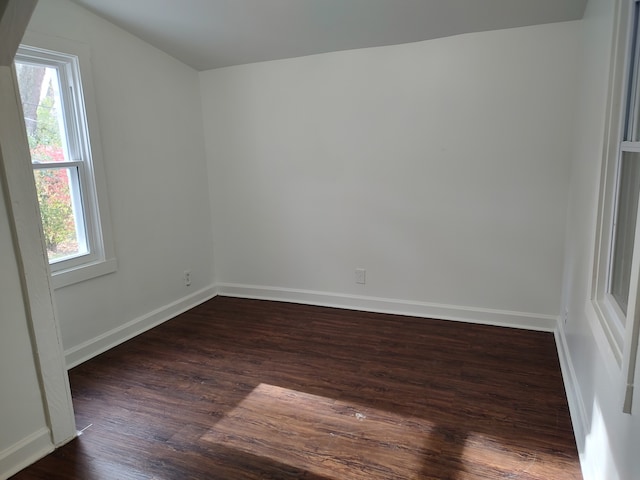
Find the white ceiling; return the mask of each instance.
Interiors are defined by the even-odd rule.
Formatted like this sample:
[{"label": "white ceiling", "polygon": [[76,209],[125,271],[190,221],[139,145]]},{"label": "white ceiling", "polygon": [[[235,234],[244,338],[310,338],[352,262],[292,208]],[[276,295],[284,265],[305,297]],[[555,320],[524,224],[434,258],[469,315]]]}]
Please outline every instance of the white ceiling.
[{"label": "white ceiling", "polygon": [[587,0],[72,0],[198,70],[205,70],[227,66],[357,48],[406,43],[466,33],[581,19]]}]

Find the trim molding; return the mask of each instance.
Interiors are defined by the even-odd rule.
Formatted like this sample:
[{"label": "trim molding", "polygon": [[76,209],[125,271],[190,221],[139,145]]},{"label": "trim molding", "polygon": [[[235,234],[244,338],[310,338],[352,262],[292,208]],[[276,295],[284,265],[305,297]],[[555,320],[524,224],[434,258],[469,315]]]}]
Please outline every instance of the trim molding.
[{"label": "trim molding", "polygon": [[458,321],[541,331],[553,332],[556,326],[557,320],[556,316],[511,311],[458,306],[405,300],[295,289],[227,283],[220,283],[215,285],[217,294],[223,296],[280,301],[355,310],[429,318]]},{"label": "trim molding", "polygon": [[0,452],[0,479],[7,479],[51,452],[55,449],[51,439],[51,431],[47,428],[41,428],[10,447]]},{"label": "trim molding", "polygon": [[166,305],[95,337],[83,343],[65,350],[65,359],[68,370],[142,333],[169,320],[186,311],[216,296],[216,289],[212,285]]},{"label": "trim molding", "polygon": [[585,470],[587,463],[584,457],[586,449],[585,441],[587,432],[590,432],[590,423],[581,393],[580,395],[579,384],[570,354],[563,325],[559,317],[554,334],[561,370],[572,423],[576,442],[584,477],[586,479],[591,478]]}]

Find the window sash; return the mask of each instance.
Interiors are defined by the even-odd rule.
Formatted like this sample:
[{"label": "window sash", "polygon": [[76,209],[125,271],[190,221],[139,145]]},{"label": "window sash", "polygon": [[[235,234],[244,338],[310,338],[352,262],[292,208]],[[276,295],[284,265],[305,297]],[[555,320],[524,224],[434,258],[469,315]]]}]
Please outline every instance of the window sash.
[{"label": "window sash", "polygon": [[610,331],[620,350],[622,350],[627,319],[632,271],[630,266],[636,241],[635,232],[638,202],[638,189],[629,183],[625,176],[638,168],[632,164],[640,160],[640,116],[640,0],[627,1],[630,10],[626,27],[627,33],[624,69],[627,73],[622,90],[623,94],[621,109],[621,133],[616,142],[618,146],[614,167],[615,175],[611,197],[611,208],[605,286],[601,299],[605,307],[604,312]]},{"label": "window sash", "polygon": [[[640,142],[622,142],[617,161],[615,191],[615,200],[612,217],[610,250],[608,266],[608,274],[606,291],[616,306],[613,316],[616,322],[624,328],[628,308],[630,280],[631,272],[630,268],[635,240],[635,231],[638,206],[640,173],[637,164],[640,160]],[[635,174],[634,179],[629,177]]]},{"label": "window sash", "polygon": [[32,167],[35,172],[39,170],[67,170],[68,174],[70,200],[74,224],[75,236],[78,246],[78,252],[58,258],[49,258],[50,267],[53,271],[57,270],[57,264],[63,264],[64,268],[69,268],[76,267],[86,262],[86,258],[91,254],[91,240],[87,234],[87,228],[85,210],[86,201],[84,197],[83,180],[85,173],[85,166],[84,162],[67,162],[32,163]]},{"label": "window sash", "polygon": [[639,132],[640,124],[638,123],[640,103],[639,101],[640,87],[637,82],[640,80],[640,37],[637,32],[640,27],[640,10],[638,7],[638,1],[633,1],[633,12],[630,19],[631,24],[630,28],[629,57],[629,73],[627,81],[627,92],[625,100],[625,108],[624,110],[625,126],[622,142],[637,142],[639,139]]},{"label": "window sash", "polygon": [[[82,134],[79,127],[86,121],[81,117],[82,109],[77,109],[77,104],[84,101],[75,95],[74,84],[79,81],[79,76],[73,71],[77,69],[77,65],[73,56],[66,56],[52,52],[46,52],[47,57],[37,56],[35,52],[25,53],[25,47],[20,47],[16,59],[16,63],[32,66],[42,66],[56,70],[60,88],[59,92],[64,126],[63,145],[66,154],[64,161],[83,161],[87,156],[87,152],[82,140]],[[41,51],[38,55],[44,55]]]}]

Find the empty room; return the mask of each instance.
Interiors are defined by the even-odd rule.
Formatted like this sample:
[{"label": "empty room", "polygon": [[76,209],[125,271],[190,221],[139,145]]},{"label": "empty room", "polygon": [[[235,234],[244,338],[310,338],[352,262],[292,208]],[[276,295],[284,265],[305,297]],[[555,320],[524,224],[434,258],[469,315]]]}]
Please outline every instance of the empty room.
[{"label": "empty room", "polygon": [[0,479],[456,479],[538,479],[632,480],[640,476],[640,407],[638,355],[640,317],[640,225],[637,221],[640,179],[640,3],[634,0],[3,0],[0,6]]}]

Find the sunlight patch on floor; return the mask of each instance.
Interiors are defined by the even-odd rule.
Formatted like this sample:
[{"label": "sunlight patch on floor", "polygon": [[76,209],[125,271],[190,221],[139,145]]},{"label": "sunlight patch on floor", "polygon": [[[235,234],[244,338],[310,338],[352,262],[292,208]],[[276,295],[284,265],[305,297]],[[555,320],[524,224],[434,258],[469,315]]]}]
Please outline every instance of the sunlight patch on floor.
[{"label": "sunlight patch on floor", "polygon": [[391,478],[446,478],[460,480],[475,478],[502,478],[505,474],[515,478],[543,478],[545,472],[553,474],[553,478],[563,478],[567,459],[555,455],[551,443],[549,449],[532,451],[527,445],[525,431],[522,436],[503,438],[491,431],[474,432],[438,423],[436,418],[429,420],[262,383],[202,436],[199,440],[243,452],[249,456],[267,459],[273,462],[309,472],[323,479],[380,480]]},{"label": "sunlight patch on floor", "polygon": [[[260,384],[236,407],[203,436],[203,440],[231,447],[252,455],[268,458],[279,463],[302,469],[327,478],[346,478],[355,479],[381,480],[404,471],[407,478],[415,478],[415,473],[421,471],[425,458],[424,444],[432,427],[423,420],[409,418],[389,412],[266,384]],[[360,454],[366,450],[366,457]]]}]

